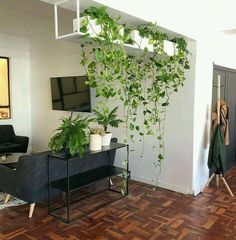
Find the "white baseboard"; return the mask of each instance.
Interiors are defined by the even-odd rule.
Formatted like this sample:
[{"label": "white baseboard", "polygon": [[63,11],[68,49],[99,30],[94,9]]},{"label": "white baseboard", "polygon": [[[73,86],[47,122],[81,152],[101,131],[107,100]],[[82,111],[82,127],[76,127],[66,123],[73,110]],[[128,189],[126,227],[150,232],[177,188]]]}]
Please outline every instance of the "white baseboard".
[{"label": "white baseboard", "polygon": [[[159,180],[158,187],[169,190],[176,192],[178,192],[184,194],[191,194],[192,196],[193,192],[190,189],[181,187],[179,186],[164,182],[160,181]],[[131,179],[145,183],[152,185],[154,185],[152,179],[150,178],[134,175],[131,172]]]},{"label": "white baseboard", "polygon": [[44,151],[35,149],[31,149],[31,154],[36,154],[42,152],[46,152]]}]

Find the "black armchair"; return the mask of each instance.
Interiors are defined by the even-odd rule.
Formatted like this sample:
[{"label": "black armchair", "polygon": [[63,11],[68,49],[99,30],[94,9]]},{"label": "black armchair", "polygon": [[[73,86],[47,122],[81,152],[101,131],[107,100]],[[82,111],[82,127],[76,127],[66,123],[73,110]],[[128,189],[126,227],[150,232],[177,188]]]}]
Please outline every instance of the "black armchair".
[{"label": "black armchair", "polygon": [[[10,195],[14,196],[30,204],[29,218],[31,218],[34,210],[35,204],[47,200],[48,188],[48,166],[47,157],[49,152],[36,153],[38,154],[20,156],[16,169],[16,171],[0,164],[0,187],[1,191],[7,194],[6,196],[5,203],[9,200]],[[85,158],[74,158],[73,163],[73,168],[71,168],[69,174],[74,175],[78,173],[85,172],[98,167],[108,165],[108,162],[114,163],[116,151],[115,150],[110,154],[110,158],[107,158],[106,151],[99,154],[89,156]],[[51,179],[55,180],[60,179],[66,176],[66,170],[65,166],[58,161],[51,161],[50,165],[52,174]],[[52,195],[57,196],[60,192],[56,190],[52,191]],[[113,138],[112,141],[117,142],[117,138]]]},{"label": "black armchair", "polygon": [[23,153],[27,152],[28,145],[29,141],[29,139],[28,137],[20,136],[15,135],[14,129],[12,125],[0,125],[0,154],[15,153]]}]

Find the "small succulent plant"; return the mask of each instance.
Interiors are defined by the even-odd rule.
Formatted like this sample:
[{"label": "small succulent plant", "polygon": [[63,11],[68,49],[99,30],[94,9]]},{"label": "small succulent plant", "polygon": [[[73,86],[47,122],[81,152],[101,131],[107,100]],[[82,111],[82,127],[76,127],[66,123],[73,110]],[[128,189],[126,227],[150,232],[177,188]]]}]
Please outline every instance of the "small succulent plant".
[{"label": "small succulent plant", "polygon": [[98,134],[102,136],[106,135],[105,134],[105,132],[103,128],[90,128],[90,134]]}]

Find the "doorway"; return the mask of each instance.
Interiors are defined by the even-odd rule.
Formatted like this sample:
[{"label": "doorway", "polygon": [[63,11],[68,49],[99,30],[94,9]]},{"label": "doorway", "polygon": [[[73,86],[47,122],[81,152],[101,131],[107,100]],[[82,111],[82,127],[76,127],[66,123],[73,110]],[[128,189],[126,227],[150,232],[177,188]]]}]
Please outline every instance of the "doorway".
[{"label": "doorway", "polygon": [[221,77],[221,99],[223,99],[227,104],[229,108],[229,129],[230,143],[226,148],[227,159],[226,168],[227,170],[231,168],[232,166],[236,164],[236,70],[223,67],[222,66],[214,65],[213,68],[213,87],[212,106],[214,109],[217,98],[217,76],[220,75]]}]

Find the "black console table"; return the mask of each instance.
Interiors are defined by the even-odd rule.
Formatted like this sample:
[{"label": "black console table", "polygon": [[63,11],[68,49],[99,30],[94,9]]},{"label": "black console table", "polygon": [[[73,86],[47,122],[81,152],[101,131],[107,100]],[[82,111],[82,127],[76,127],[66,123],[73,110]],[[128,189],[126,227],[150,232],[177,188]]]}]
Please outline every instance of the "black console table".
[{"label": "black console table", "polygon": [[[80,188],[100,180],[108,178],[108,188],[107,190],[119,193],[124,197],[128,195],[128,180],[130,176],[129,167],[129,145],[111,142],[110,146],[103,147],[101,151],[91,151],[87,149],[82,157],[67,157],[64,153],[56,154],[49,154],[48,157],[48,214],[53,216],[68,224],[76,219],[71,220],[70,213],[70,205],[73,203],[70,199],[70,194],[74,191],[80,189]],[[72,160],[79,161],[89,156],[101,153],[106,152],[106,157],[108,157],[108,165],[104,166],[101,166],[91,170],[79,173],[75,175],[70,175],[70,167],[73,167]],[[55,181],[51,179],[50,162],[58,160],[66,162],[66,177],[59,179]],[[126,148],[127,154],[126,168],[121,168],[113,166],[110,160],[110,154],[111,152],[122,148]],[[57,208],[51,209],[51,188],[57,189],[66,194],[65,204]],[[111,188],[111,177],[119,175],[121,174],[126,183],[125,190],[123,194],[121,192]],[[63,208],[66,208],[66,218],[63,217],[55,213]],[[92,195],[98,194],[102,192],[97,192],[85,197],[78,199],[80,200],[84,199]],[[98,208],[92,210],[94,211],[98,209]],[[92,212],[91,210],[87,215]]]}]

